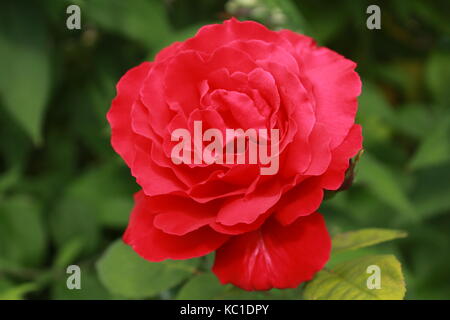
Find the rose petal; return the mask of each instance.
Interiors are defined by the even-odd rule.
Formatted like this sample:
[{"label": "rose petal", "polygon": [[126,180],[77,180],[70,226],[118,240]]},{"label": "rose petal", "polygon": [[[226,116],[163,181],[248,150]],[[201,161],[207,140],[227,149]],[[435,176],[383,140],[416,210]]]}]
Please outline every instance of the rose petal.
[{"label": "rose petal", "polygon": [[148,205],[152,207],[157,212],[153,223],[155,227],[166,233],[181,236],[214,222],[218,208],[216,203],[212,202],[205,204],[198,203],[188,198],[170,195],[166,196],[153,197],[148,201]]},{"label": "rose petal", "polygon": [[268,184],[259,186],[254,192],[244,197],[239,196],[224,203],[217,214],[217,222],[227,226],[231,226],[240,223],[244,223],[248,224],[254,222],[258,217],[260,215],[264,213],[271,207],[277,203],[281,196],[281,187],[278,181],[276,180]]},{"label": "rose petal", "polygon": [[124,160],[130,167],[135,156],[134,143],[134,134],[131,127],[131,113],[132,107],[139,95],[139,91],[146,76],[151,68],[152,64],[148,62],[144,62],[138,66],[131,69],[122,77],[117,85],[117,94],[113,101],[110,109],[107,114],[107,118],[110,124],[112,132],[111,142],[114,149]]},{"label": "rose petal", "polygon": [[312,177],[303,182],[288,192],[284,194],[282,199],[279,204],[277,204],[275,216],[278,221],[283,225],[287,225],[292,223],[299,217],[311,214],[319,208],[323,198],[323,190],[319,179]]},{"label": "rose petal", "polygon": [[319,212],[305,217],[301,217],[289,226],[283,227],[274,220],[267,221],[259,230],[233,237],[217,250],[213,271],[220,280],[222,284],[231,283],[246,290],[267,290],[273,288],[296,288],[300,283],[311,279],[316,272],[323,268],[329,258],[331,247],[331,242],[323,219]]},{"label": "rose petal", "polygon": [[135,196],[135,206],[131,215],[128,227],[122,239],[128,244],[141,256],[149,261],[158,262],[167,259],[187,259],[205,255],[215,250],[223,244],[229,237],[229,236],[213,231],[210,227],[203,227],[199,229],[181,236],[171,235],[164,232],[154,227],[153,223],[155,216],[153,209],[149,202],[149,198],[144,195],[143,192],[138,192]]},{"label": "rose petal", "polygon": [[326,172],[320,177],[322,188],[329,190],[337,190],[341,186],[344,181],[346,171],[349,166],[349,160],[356,155],[358,151],[362,149],[362,130],[361,126],[355,124],[352,128],[347,136],[340,146],[336,148],[333,152],[332,160],[330,165]]},{"label": "rose petal", "polygon": [[198,50],[207,53],[212,53],[217,48],[236,40],[262,40],[271,43],[278,43],[284,46],[290,46],[289,41],[288,41],[275,32],[271,31],[261,24],[251,21],[245,21],[241,22],[234,18],[229,19],[221,24],[213,24],[202,27],[198,32],[195,37],[187,40],[182,47],[183,50]]}]

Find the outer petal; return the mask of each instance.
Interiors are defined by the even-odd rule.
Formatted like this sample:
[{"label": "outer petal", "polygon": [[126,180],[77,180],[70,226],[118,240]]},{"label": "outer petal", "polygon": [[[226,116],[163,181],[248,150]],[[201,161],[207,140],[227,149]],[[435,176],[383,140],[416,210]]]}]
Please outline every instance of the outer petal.
[{"label": "outer petal", "polygon": [[323,268],[329,258],[331,247],[331,241],[322,217],[318,212],[306,217],[302,217],[287,227],[283,227],[273,219],[265,223],[261,229],[231,238],[227,243],[217,250],[213,271],[223,284],[231,283],[246,290],[267,290],[273,288],[294,288],[304,281],[310,280],[316,272]]},{"label": "outer petal", "polygon": [[131,117],[132,106],[139,96],[139,91],[146,76],[151,68],[152,64],[148,62],[144,62],[138,66],[131,69],[122,77],[117,85],[117,94],[107,115],[112,131],[112,135],[111,142],[114,149],[124,159],[128,166],[131,166],[135,154],[133,141],[134,135],[131,125],[132,124]]},{"label": "outer petal", "polygon": [[326,173],[320,176],[321,184],[324,189],[332,190],[336,190],[340,187],[344,180],[346,171],[349,166],[349,162],[350,158],[354,157],[362,147],[362,129],[360,125],[355,124],[351,129],[349,133],[341,145],[336,148],[333,152],[333,158],[329,167]]},{"label": "outer petal", "polygon": [[[289,41],[294,51],[293,55],[297,58],[301,71],[300,75],[302,83],[307,86],[309,91],[313,92],[316,104],[316,111],[317,121],[324,124],[328,128],[328,133],[331,137],[331,148],[333,149],[341,143],[354,123],[354,120],[357,109],[357,97],[361,91],[361,82],[358,74],[354,71],[356,64],[352,61],[325,47],[317,47],[313,39],[303,35],[287,30],[283,30],[278,32],[281,37]],[[288,51],[291,48],[286,47]]]},{"label": "outer petal", "polygon": [[358,74],[354,71],[356,64],[333,51],[326,48],[320,48],[313,51],[312,54],[306,56],[304,60],[304,70],[306,78],[312,84],[314,94],[316,101],[316,111],[317,121],[325,126],[331,138],[330,147],[333,149],[341,143],[348,133],[354,123],[358,105],[357,98],[361,91],[361,82]]},{"label": "outer petal", "polygon": [[135,142],[140,142],[135,144],[136,153],[135,158],[131,166],[132,175],[136,178],[137,183],[142,187],[146,195],[151,196],[172,193],[181,192],[187,188],[175,175],[172,170],[156,165],[151,158],[150,152],[151,148],[151,144],[143,138],[141,138]]},{"label": "outer petal", "polygon": [[132,212],[128,227],[122,239],[128,244],[141,256],[145,259],[155,262],[161,261],[167,259],[187,259],[205,255],[215,250],[223,244],[229,237],[229,236],[213,231],[210,227],[206,226],[181,236],[168,234],[154,227],[155,208],[150,207],[150,198],[145,196],[141,190],[135,196],[135,206]]},{"label": "outer petal", "polygon": [[209,54],[219,47],[236,40],[262,40],[271,43],[277,43],[284,46],[290,46],[289,41],[280,36],[277,32],[271,31],[264,26],[254,21],[245,21],[241,22],[233,18],[225,21],[221,24],[213,24],[202,27],[198,32],[195,37],[187,40],[181,48],[184,50],[198,50]]}]

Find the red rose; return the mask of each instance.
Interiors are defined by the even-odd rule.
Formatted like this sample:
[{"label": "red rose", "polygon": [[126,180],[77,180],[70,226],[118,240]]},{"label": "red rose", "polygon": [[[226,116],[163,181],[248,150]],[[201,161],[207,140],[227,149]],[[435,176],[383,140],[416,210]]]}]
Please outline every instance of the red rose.
[{"label": "red rose", "polygon": [[[323,198],[324,190],[337,190],[342,183],[350,160],[362,147],[361,127],[354,123],[361,83],[355,69],[355,63],[326,48],[316,46],[311,38],[286,30],[274,32],[255,22],[242,22],[232,19],[221,24],[205,26],[191,39],[173,44],[159,53],[153,62],[145,62],[127,72],[117,85],[117,93],[107,117],[112,129],[112,145],[125,161],[142,189],[135,197],[135,206],[123,239],[143,258],[153,261],[199,257],[217,251],[213,271],[223,283],[231,283],[247,290],[263,290],[273,288],[292,288],[309,279],[324,266],[329,257],[331,242],[322,216],[316,212]],[[204,128],[216,128],[223,131],[227,128],[262,128],[279,130],[279,170],[273,175],[262,175],[260,171],[262,164],[174,163],[171,154],[174,144],[171,133],[180,127],[192,132],[194,121],[202,121]]]}]

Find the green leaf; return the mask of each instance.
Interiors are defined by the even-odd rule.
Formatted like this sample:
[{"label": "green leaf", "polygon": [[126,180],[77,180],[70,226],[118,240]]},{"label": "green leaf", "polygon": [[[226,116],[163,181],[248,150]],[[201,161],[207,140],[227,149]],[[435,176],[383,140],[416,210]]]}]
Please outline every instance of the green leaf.
[{"label": "green leaf", "polygon": [[433,128],[436,121],[434,115],[430,111],[428,105],[416,104],[406,104],[396,110],[395,121],[393,121],[393,125],[395,125],[395,129],[402,133],[415,138],[420,139],[429,135],[429,131]]},{"label": "green leaf", "polygon": [[19,125],[11,113],[7,109],[1,107],[2,96],[0,91],[0,137],[14,137],[14,139],[0,139],[0,156],[3,160],[6,167],[11,171],[17,172],[12,174],[16,174],[19,178],[25,165],[25,163],[28,159],[29,152],[33,146],[32,142],[25,130]]},{"label": "green leaf", "polygon": [[415,187],[413,195],[414,204],[421,217],[428,218],[441,214],[445,215],[450,209],[450,184],[447,182],[450,181],[450,167],[449,162],[440,165],[421,169],[417,171]]},{"label": "green leaf", "polygon": [[129,177],[128,169],[114,163],[111,163],[100,166],[95,166],[86,171],[69,186],[66,194],[72,198],[94,209],[94,213],[97,217],[100,224],[109,227],[122,228],[126,226],[133,204],[133,194],[135,187],[132,180]]},{"label": "green leaf", "polygon": [[[406,289],[400,263],[393,255],[379,255],[377,256],[369,256],[341,263],[336,265],[330,270],[324,269],[317,274],[314,279],[307,284],[304,293],[304,297],[309,300],[400,300],[404,298]],[[369,266],[378,266],[380,270],[381,284],[380,289],[368,289],[368,280],[372,273],[367,271]]]},{"label": "green leaf", "polygon": [[426,167],[438,165],[447,162],[450,158],[450,117],[444,117],[436,124],[427,135],[425,135],[417,151],[411,159],[410,166],[413,169],[425,168]]},{"label": "green leaf", "polygon": [[111,296],[101,283],[95,273],[91,271],[84,272],[82,267],[81,278],[81,289],[77,289],[71,290],[67,288],[67,275],[61,278],[54,282],[51,289],[52,299],[61,300],[102,300],[111,299]]},{"label": "green leaf", "polygon": [[0,204],[0,260],[4,260],[11,265],[15,263],[26,266],[39,264],[44,257],[46,242],[45,230],[38,206],[32,199],[25,196],[16,196],[2,201]]},{"label": "green leaf", "polygon": [[99,277],[104,286],[112,293],[128,298],[143,298],[155,296],[162,291],[169,289],[178,284],[193,274],[196,270],[199,261],[195,259],[177,261],[167,260],[156,263],[147,261],[140,257],[133,251],[131,247],[123,243],[122,240],[117,240],[106,251],[97,264],[97,269]]},{"label": "green leaf", "polygon": [[43,116],[49,96],[51,84],[51,61],[49,44],[45,27],[45,22],[38,8],[33,5],[34,2],[10,2],[3,3],[0,12],[0,68],[2,75],[0,79],[0,94],[5,107],[32,138],[35,143],[39,144],[42,140],[41,131]]},{"label": "green leaf", "polygon": [[371,228],[369,229],[364,229],[356,231],[341,233],[337,235],[332,238],[333,248],[333,252],[334,254],[365,247],[374,245],[383,242],[406,237],[407,233],[403,231],[397,230],[383,229]]},{"label": "green leaf", "polygon": [[358,181],[365,183],[375,196],[376,195],[382,201],[396,209],[399,213],[403,214],[403,217],[411,221],[417,219],[417,216],[414,208],[402,188],[395,175],[383,164],[366,152],[360,160],[357,176]]},{"label": "green leaf", "polygon": [[102,28],[115,32],[127,37],[138,41],[150,47],[154,46],[163,41],[172,33],[168,21],[163,2],[156,0],[134,0],[131,6],[127,1],[117,0],[92,0],[85,3],[82,10],[87,14],[89,19],[93,21]]},{"label": "green leaf", "polygon": [[226,299],[237,300],[277,300],[298,299],[301,297],[301,293],[299,289],[273,289],[266,291],[247,291],[234,286],[230,284],[222,285],[214,274],[209,272],[210,273],[202,273],[194,276],[182,286],[175,299],[184,300],[197,300],[218,299],[222,300]]},{"label": "green leaf", "polygon": [[96,215],[95,208],[70,196],[67,196],[62,198],[50,216],[50,224],[52,237],[57,247],[62,251],[66,247],[67,243],[74,241],[78,241],[82,242],[83,250],[84,253],[91,252],[96,249],[100,238],[100,230]]},{"label": "green leaf", "polygon": [[384,92],[380,90],[380,88],[372,83],[363,79],[364,86],[358,101],[359,107],[357,117],[357,123],[361,124],[363,128],[364,142],[365,149],[371,150],[371,146],[376,145],[380,143],[384,143],[390,139],[392,135],[392,129],[390,125],[393,121],[393,114]]},{"label": "green leaf", "polygon": [[23,296],[28,293],[36,290],[39,289],[39,285],[32,283],[24,283],[7,289],[3,291],[0,291],[0,300],[21,300],[25,297]]},{"label": "green leaf", "polygon": [[429,88],[433,95],[435,100],[437,103],[448,104],[450,100],[450,93],[448,89],[448,85],[450,82],[450,53],[436,52],[430,56],[426,66],[426,80]]},{"label": "green leaf", "polygon": [[79,255],[81,253],[84,246],[84,241],[80,238],[75,238],[65,244],[59,251],[52,265],[57,268],[62,268],[66,267],[72,263]]},{"label": "green leaf", "polygon": [[222,299],[225,292],[230,289],[231,286],[227,285],[222,285],[214,274],[210,273],[204,273],[195,276],[188,281],[180,290],[177,295],[177,299],[184,300],[197,300],[218,299]]},{"label": "green leaf", "polygon": [[221,295],[219,299],[234,300],[294,300],[301,299],[301,292],[298,288],[292,289],[273,289],[266,291],[248,291],[235,287],[231,287],[229,290],[225,291],[223,295]]}]

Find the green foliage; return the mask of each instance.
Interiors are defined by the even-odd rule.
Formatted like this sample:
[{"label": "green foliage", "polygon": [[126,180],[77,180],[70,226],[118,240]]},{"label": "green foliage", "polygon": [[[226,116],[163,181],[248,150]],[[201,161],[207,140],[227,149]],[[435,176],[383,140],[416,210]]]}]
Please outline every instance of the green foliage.
[{"label": "green foliage", "polygon": [[[396,0],[381,3],[382,30],[368,30],[365,25],[368,1],[265,0],[177,1],[139,0],[13,1],[3,2],[0,14],[0,299],[74,299],[159,298],[232,299],[372,298],[403,298],[404,288],[399,264],[391,254],[401,261],[408,288],[406,299],[450,299],[450,234],[450,90],[450,24],[447,16],[450,9],[448,1]],[[337,194],[320,208],[333,235],[333,254],[326,268],[308,284],[292,290],[273,290],[266,292],[246,292],[230,285],[222,286],[210,271],[213,255],[191,261],[146,262],[125,245],[114,241],[123,234],[133,203],[132,196],[138,189],[127,168],[111,148],[109,129],[105,115],[115,94],[115,85],[127,69],[152,58],[163,47],[191,36],[203,25],[218,22],[232,14],[241,19],[254,19],[274,29],[287,28],[313,36],[320,43],[357,62],[363,85],[357,120],[363,127],[365,151],[356,167],[354,185],[348,190]],[[382,268],[382,290],[365,290],[368,263],[377,264]],[[68,290],[66,268],[70,263],[80,265],[82,272],[82,290]],[[67,30],[66,25],[66,8],[70,3],[81,6],[81,30]],[[351,271],[359,276],[345,279]]]},{"label": "green foliage", "polygon": [[0,51],[2,55],[0,61],[0,68],[2,75],[0,79],[0,94],[3,99],[4,105],[8,110],[32,138],[35,143],[41,143],[41,129],[45,107],[49,96],[51,84],[51,69],[48,36],[44,21],[39,9],[34,6],[32,2],[28,3],[22,2],[12,3],[7,1],[2,7],[0,14]]},{"label": "green foliage", "polygon": [[96,249],[100,237],[98,223],[95,217],[95,212],[93,208],[72,198],[63,198],[51,214],[49,220],[53,240],[57,247],[60,248],[73,241],[78,241],[82,243],[82,246],[85,251],[91,252]]},{"label": "green foliage", "polygon": [[411,169],[419,169],[438,165],[450,161],[450,117],[445,116],[437,122],[435,127],[431,129],[428,135],[422,139],[421,143],[413,157],[412,156],[410,165]]},{"label": "green foliage", "polygon": [[217,277],[208,270],[207,272],[196,275],[183,285],[175,298],[180,300],[187,299],[199,300],[210,299],[227,299],[244,300],[255,299],[260,300],[269,299],[273,300],[282,299],[300,299],[301,293],[299,289],[287,289],[281,290],[277,289],[273,289],[269,291],[259,292],[250,292],[242,290],[231,285],[221,285]]},{"label": "green foliage", "polygon": [[36,285],[32,283],[23,283],[23,284],[15,286],[7,287],[0,291],[0,300],[19,300],[23,299],[25,294],[29,292],[33,291],[37,289]]},{"label": "green foliage", "polygon": [[205,273],[194,276],[180,289],[176,298],[182,300],[187,300],[191,299],[195,300],[214,299],[220,299],[225,297],[226,292],[230,290],[230,287],[221,285],[217,278],[211,273]]},{"label": "green foliage", "polygon": [[122,0],[90,0],[82,3],[82,10],[87,13],[88,19],[104,29],[112,32],[116,32],[131,39],[139,41],[150,48],[159,43],[171,34],[171,28],[167,19],[167,15],[164,6],[162,2],[157,0],[134,0],[132,5]]},{"label": "green foliage", "polygon": [[190,276],[196,272],[198,260],[194,259],[179,261],[165,261],[157,263],[151,263],[138,256],[130,247],[126,245],[119,239],[107,250],[98,262],[97,267],[100,278],[104,286],[109,289],[112,293],[128,298],[143,298],[155,296],[160,292],[171,288]]},{"label": "green foliage", "polygon": [[369,246],[394,239],[406,237],[406,233],[402,231],[397,230],[381,229],[377,229],[373,228],[371,229],[364,229],[356,231],[351,232],[347,232],[339,234],[332,238],[332,243],[333,253],[336,254],[344,252],[349,250],[353,250]]},{"label": "green foliage", "polygon": [[82,290],[71,290],[67,288],[66,282],[66,278],[64,277],[59,280],[54,282],[51,289],[52,293],[52,298],[59,300],[101,300],[112,299],[114,298],[101,283],[96,274],[96,273],[91,271],[91,272],[82,274]]},{"label": "green foliage", "polygon": [[76,199],[77,202],[85,204],[88,208],[93,208],[93,214],[97,219],[99,223],[107,227],[116,228],[122,228],[127,225],[129,213],[133,206],[133,193],[129,191],[134,187],[131,183],[128,170],[124,170],[122,166],[119,167],[116,163],[112,163],[101,166],[95,167],[88,170],[81,176],[75,179],[67,189],[66,194],[72,198]]},{"label": "green foliage", "polygon": [[425,74],[428,86],[433,95],[434,98],[437,103],[448,104],[450,100],[450,93],[448,89],[448,84],[450,80],[450,52],[441,52],[437,51],[432,53],[426,65],[426,72]]},{"label": "green foliage", "polygon": [[0,203],[0,269],[2,264],[1,261],[12,263],[23,266],[30,266],[39,264],[44,258],[46,243],[46,236],[43,223],[39,209],[32,199],[22,196],[16,196]]},{"label": "green foliage", "polygon": [[363,156],[359,164],[359,168],[358,177],[359,181],[367,184],[370,191],[382,201],[394,208],[407,219],[415,219],[416,217],[415,210],[412,204],[405,194],[404,190],[397,180],[396,174],[395,174],[388,168],[366,152]]}]

